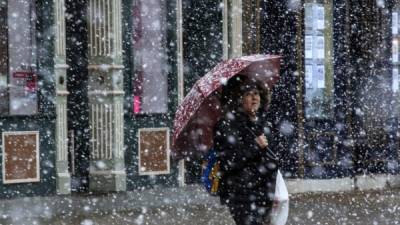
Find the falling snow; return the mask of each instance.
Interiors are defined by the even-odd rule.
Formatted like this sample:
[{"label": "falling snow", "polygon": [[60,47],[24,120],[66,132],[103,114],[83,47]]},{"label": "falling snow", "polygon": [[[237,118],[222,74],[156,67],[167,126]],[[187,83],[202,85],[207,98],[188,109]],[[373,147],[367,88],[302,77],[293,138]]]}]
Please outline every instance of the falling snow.
[{"label": "falling snow", "polygon": [[[0,189],[0,224],[77,224],[84,225],[107,224],[213,224],[235,224],[227,206],[205,190],[201,178],[207,153],[213,149],[214,135],[223,135],[231,146],[239,145],[243,139],[227,129],[214,134],[214,126],[219,120],[236,121],[238,111],[226,109],[239,102],[230,83],[240,75],[261,81],[266,91],[260,97],[263,103],[256,117],[268,142],[268,147],[278,158],[279,163],[258,164],[250,173],[265,174],[278,168],[284,178],[289,194],[289,213],[286,224],[400,224],[399,189],[400,185],[399,138],[400,93],[399,88],[400,2],[385,0],[368,1],[272,0],[253,1],[127,0],[123,1],[39,0],[0,0],[0,162],[2,166]],[[259,179],[246,183],[246,189],[256,186]],[[252,203],[253,211],[265,212]],[[277,61],[259,61],[274,56]]]}]

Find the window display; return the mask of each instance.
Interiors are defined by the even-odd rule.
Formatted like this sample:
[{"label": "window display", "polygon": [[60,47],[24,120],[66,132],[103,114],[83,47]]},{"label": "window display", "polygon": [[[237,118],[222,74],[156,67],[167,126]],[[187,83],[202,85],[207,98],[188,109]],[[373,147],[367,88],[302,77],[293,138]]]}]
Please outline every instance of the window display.
[{"label": "window display", "polygon": [[38,99],[37,92],[38,86],[36,70],[36,10],[35,1],[18,0],[14,1],[10,1],[0,0],[0,83],[0,114],[21,115],[30,115],[38,113]]},{"label": "window display", "polygon": [[392,88],[394,93],[398,92],[399,87],[398,83],[399,85],[399,79],[398,68],[393,68],[392,74],[393,78]]},{"label": "window display", "polygon": [[399,87],[399,75],[398,71],[399,63],[399,33],[398,29],[399,25],[399,14],[400,10],[399,9],[395,9],[392,13],[392,37],[393,35],[392,44],[392,61],[393,65],[392,76],[392,89],[394,93],[398,93]]},{"label": "window display", "polygon": [[167,77],[168,69],[167,54],[166,50],[168,49],[166,37],[167,33],[166,24],[166,19],[167,15],[165,1],[159,0],[152,1],[136,0],[133,7],[133,52],[134,58],[133,95],[133,113],[138,114],[166,113],[168,100],[167,89]]},{"label": "window display", "polygon": [[10,88],[10,114],[15,115],[27,115],[32,114],[37,112],[37,76],[34,72],[27,70],[17,71],[13,72],[10,84],[11,84],[12,88]]},{"label": "window display", "polygon": [[[332,70],[328,68],[332,66],[330,54],[331,50],[327,49],[327,41],[332,41],[332,40],[328,33],[331,28],[332,30],[331,24],[326,17],[331,15],[325,13],[326,9],[329,5],[322,2],[317,3],[305,3],[305,36],[304,40],[305,60],[305,116],[308,118],[326,118],[332,116],[332,103],[331,98],[333,90],[332,85],[333,81]],[[331,13],[329,10],[326,11]]]},{"label": "window display", "polygon": [[8,96],[7,85],[8,81],[7,77],[8,71],[8,59],[7,34],[7,2],[3,0],[0,0],[0,115],[2,115],[8,113]]},{"label": "window display", "polygon": [[399,59],[398,55],[399,51],[398,41],[395,37],[394,40],[392,42],[392,61],[395,63],[399,61]]}]

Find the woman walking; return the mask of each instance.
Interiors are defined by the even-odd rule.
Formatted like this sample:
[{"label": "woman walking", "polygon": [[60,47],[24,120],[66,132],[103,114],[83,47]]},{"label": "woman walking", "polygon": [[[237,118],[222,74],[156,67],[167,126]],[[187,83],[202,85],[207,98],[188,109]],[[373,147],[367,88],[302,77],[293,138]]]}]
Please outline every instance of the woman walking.
[{"label": "woman walking", "polygon": [[265,135],[263,126],[264,122],[260,117],[260,106],[266,104],[266,97],[265,90],[260,83],[243,76],[238,76],[230,80],[223,93],[222,103],[225,105],[226,111],[225,115],[216,125],[214,132],[214,147],[217,152],[217,157],[220,163],[221,173],[220,187],[218,193],[220,197],[221,203],[227,205],[237,225],[264,225],[269,224],[269,215],[272,207],[276,173],[277,169],[277,160],[275,156],[268,147],[268,143]]}]

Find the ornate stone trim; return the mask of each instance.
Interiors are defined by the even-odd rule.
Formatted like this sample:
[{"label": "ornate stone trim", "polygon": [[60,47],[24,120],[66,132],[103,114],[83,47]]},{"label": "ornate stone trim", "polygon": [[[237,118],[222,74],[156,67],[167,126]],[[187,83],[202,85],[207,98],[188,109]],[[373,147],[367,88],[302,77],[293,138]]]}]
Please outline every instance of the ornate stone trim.
[{"label": "ornate stone trim", "polygon": [[89,50],[90,56],[113,56],[122,54],[121,19],[121,1],[119,0],[116,1],[112,0],[90,0],[89,5],[88,11],[89,17]]},{"label": "ornate stone trim", "polygon": [[124,140],[123,135],[123,107],[121,103],[115,103],[113,104],[91,104],[90,116],[91,120],[92,131],[91,148],[91,153],[92,159],[106,159],[123,158],[123,144]]}]

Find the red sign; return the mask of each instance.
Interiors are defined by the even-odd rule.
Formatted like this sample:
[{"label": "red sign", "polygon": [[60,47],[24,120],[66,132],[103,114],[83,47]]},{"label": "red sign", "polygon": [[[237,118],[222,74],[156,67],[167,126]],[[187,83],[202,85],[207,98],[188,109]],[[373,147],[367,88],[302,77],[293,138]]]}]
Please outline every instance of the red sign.
[{"label": "red sign", "polygon": [[13,73],[13,77],[16,79],[19,79],[24,80],[20,83],[24,84],[24,89],[27,91],[31,92],[35,92],[37,89],[37,76],[34,72],[26,71],[17,71]]}]

